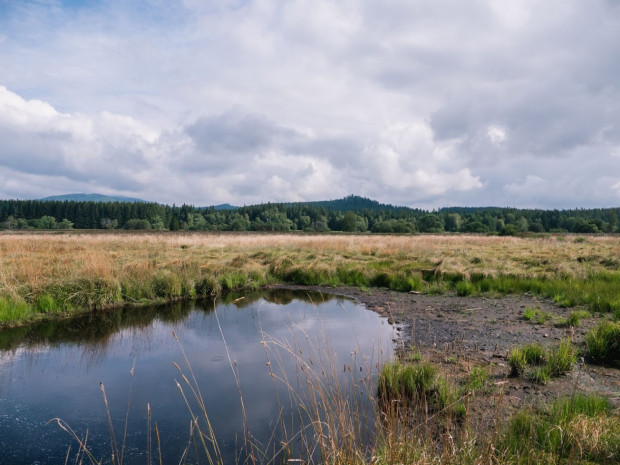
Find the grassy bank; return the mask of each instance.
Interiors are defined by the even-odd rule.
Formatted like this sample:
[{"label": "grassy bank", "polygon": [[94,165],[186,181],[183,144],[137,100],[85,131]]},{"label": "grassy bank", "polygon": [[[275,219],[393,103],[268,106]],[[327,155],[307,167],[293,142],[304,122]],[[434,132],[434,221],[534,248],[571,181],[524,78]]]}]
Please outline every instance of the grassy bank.
[{"label": "grassy bank", "polygon": [[620,317],[620,296],[617,291],[620,278],[620,237],[549,236],[525,238],[472,236],[390,236],[207,234],[75,234],[7,234],[0,236],[0,325],[12,325],[52,315],[107,308],[127,304],[140,304],[218,294],[230,290],[255,288],[266,284],[287,283],[330,286],[347,285],[366,287],[387,287],[395,290],[435,293],[453,291],[460,295],[484,293],[499,294],[528,292],[553,299],[561,306],[583,306],[593,311],[610,312]]}]

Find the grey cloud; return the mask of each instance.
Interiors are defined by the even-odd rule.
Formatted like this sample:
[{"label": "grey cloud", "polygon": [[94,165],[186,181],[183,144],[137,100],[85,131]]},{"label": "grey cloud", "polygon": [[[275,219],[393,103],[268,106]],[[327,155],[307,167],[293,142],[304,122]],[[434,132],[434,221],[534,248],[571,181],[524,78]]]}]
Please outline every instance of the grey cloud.
[{"label": "grey cloud", "polygon": [[270,151],[294,155],[305,155],[328,160],[336,167],[343,168],[357,161],[363,148],[360,141],[356,141],[353,137],[336,137],[328,135],[308,135],[291,128],[279,125],[264,116],[244,112],[238,109],[218,115],[202,116],[184,129],[195,145],[195,152],[189,152],[181,162],[189,169],[239,169],[241,164],[247,164],[254,158]]},{"label": "grey cloud", "polygon": [[29,172],[35,174],[61,175],[67,168],[60,145],[72,139],[70,134],[61,132],[30,133],[0,126],[0,161],[0,165],[16,170]]},{"label": "grey cloud", "polygon": [[222,115],[199,118],[196,122],[187,127],[186,131],[194,141],[199,149],[207,153],[224,153],[229,154],[255,152],[271,146],[283,139],[287,139],[296,136],[293,131],[278,126],[270,122],[266,118],[255,115],[236,112],[229,112]]},{"label": "grey cloud", "polygon": [[[73,140],[72,134],[65,132],[41,132],[43,133],[10,130],[0,127],[0,140],[4,141],[0,147],[0,165],[25,174],[40,175],[51,177],[63,177],[78,182],[102,182],[111,188],[125,191],[139,188],[141,183],[133,177],[125,175],[117,168],[120,161],[126,173],[132,169],[139,170],[142,166],[142,154],[129,147],[120,150],[104,146],[100,148],[103,156],[92,153],[93,145],[83,145]],[[68,151],[82,151],[79,162],[73,155],[68,155]]]},{"label": "grey cloud", "polygon": [[240,168],[239,163],[244,163],[259,155],[266,150],[279,149],[284,144],[299,137],[293,130],[276,125],[264,117],[235,110],[219,115],[201,117],[184,129],[186,133],[194,143],[196,151],[188,154],[184,161],[187,168],[194,169],[198,168],[223,170]]}]

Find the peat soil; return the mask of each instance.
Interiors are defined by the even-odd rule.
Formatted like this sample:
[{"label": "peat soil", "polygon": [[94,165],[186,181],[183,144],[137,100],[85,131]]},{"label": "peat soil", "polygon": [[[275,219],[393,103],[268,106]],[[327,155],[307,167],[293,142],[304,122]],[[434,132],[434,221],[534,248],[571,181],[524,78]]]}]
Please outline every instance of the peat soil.
[{"label": "peat soil", "polygon": [[[620,369],[589,364],[580,357],[572,371],[543,385],[521,378],[509,378],[510,368],[506,359],[511,349],[529,343],[539,343],[547,348],[557,346],[562,338],[570,337],[581,352],[585,345],[585,336],[591,328],[597,326],[602,318],[599,314],[583,319],[578,327],[556,327],[553,320],[567,317],[576,308],[560,308],[548,300],[542,300],[529,294],[506,296],[496,298],[475,296],[460,297],[453,294],[431,295],[399,292],[377,288],[364,290],[350,287],[281,286],[300,290],[305,289],[346,296],[356,300],[388,319],[388,323],[396,326],[399,336],[395,342],[401,358],[418,351],[425,360],[438,364],[443,371],[462,384],[475,366],[483,366],[489,374],[489,385],[485,395],[470,396],[470,410],[490,420],[489,415],[503,417],[518,408],[548,403],[559,397],[576,393],[595,394],[608,398],[616,409],[620,409]],[[526,308],[538,308],[554,317],[541,325],[525,320],[523,315]]]}]

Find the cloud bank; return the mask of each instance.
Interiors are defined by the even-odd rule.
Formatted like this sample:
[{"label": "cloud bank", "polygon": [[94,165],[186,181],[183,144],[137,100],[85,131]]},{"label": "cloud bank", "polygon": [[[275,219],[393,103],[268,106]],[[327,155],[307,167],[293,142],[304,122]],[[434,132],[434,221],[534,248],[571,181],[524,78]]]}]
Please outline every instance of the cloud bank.
[{"label": "cloud bank", "polygon": [[612,0],[551,0],[547,2],[484,0],[395,0],[387,3],[367,0],[213,1],[164,2],[157,0],[107,2],[39,1],[2,2],[0,13],[0,198],[31,198],[70,192],[95,192],[135,196],[165,203],[217,204],[328,199],[354,193],[390,203],[427,208],[454,205],[487,205],[553,208],[620,206],[620,5]]}]

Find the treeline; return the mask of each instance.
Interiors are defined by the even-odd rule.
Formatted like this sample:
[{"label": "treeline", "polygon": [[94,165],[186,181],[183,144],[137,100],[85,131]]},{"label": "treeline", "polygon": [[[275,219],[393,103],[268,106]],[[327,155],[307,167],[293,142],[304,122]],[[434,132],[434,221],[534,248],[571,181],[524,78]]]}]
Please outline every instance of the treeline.
[{"label": "treeline", "polygon": [[304,231],[325,232],[330,231],[392,233],[427,233],[454,232],[511,235],[529,232],[543,232],[610,233],[620,230],[618,221],[620,209],[539,210],[507,208],[446,208],[430,212],[424,210],[390,206],[357,196],[350,196],[339,200],[323,202],[276,204],[269,203],[228,210],[217,210],[213,207],[199,208],[190,205],[172,206],[153,203],[51,201],[25,200],[0,200],[0,229],[72,229],[197,230],[220,231]]}]

